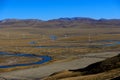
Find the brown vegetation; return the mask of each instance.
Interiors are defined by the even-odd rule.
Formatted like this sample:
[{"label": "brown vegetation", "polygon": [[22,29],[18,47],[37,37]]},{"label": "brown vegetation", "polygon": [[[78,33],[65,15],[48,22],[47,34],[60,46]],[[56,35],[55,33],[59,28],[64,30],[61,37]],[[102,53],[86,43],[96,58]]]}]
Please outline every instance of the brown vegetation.
[{"label": "brown vegetation", "polygon": [[51,75],[47,78],[43,79],[46,80],[106,80],[106,79],[110,80],[110,79],[114,80],[115,77],[116,79],[119,78],[120,74],[120,54],[114,57],[110,58],[109,58],[103,61],[92,64],[82,69],[72,70],[65,71],[56,73]]}]

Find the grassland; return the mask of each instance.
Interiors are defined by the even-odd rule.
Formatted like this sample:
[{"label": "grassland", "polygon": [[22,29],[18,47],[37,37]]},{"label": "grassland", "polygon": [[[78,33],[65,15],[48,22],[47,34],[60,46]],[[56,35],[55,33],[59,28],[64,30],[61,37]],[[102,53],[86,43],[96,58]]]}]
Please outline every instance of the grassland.
[{"label": "grassland", "polygon": [[116,56],[115,57],[109,58],[103,61],[92,64],[82,69],[63,71],[55,73],[44,79],[42,80],[109,80],[113,79],[117,77],[120,77],[120,54]]},{"label": "grassland", "polygon": [[[51,28],[53,29],[47,28],[43,28],[21,27],[22,28],[18,27],[14,28],[1,28],[0,31],[0,51],[14,53],[21,53],[30,54],[45,55],[50,56],[54,59],[48,63],[55,61],[67,59],[73,59],[77,58],[79,54],[82,54],[94,52],[99,52],[110,51],[119,50],[120,45],[109,47],[100,47],[105,44],[110,44],[113,42],[104,42],[104,40],[120,40],[120,33],[119,35],[120,28],[82,28]],[[54,35],[58,38],[56,40],[52,40],[49,36]],[[37,48],[37,46],[50,46],[48,47],[50,48]],[[28,66],[26,67],[19,67],[16,69],[19,69],[28,68]],[[15,68],[13,69],[6,70],[7,71],[16,70]],[[30,42],[33,42],[34,40],[35,44],[30,44]],[[2,59],[1,63],[3,63],[5,58],[3,59]],[[28,60],[30,59],[26,59],[21,62],[23,62],[26,60],[30,61]],[[31,67],[37,67],[35,66],[29,66],[29,68]],[[0,72],[4,71],[2,68]],[[63,46],[64,47],[59,47],[59,46]],[[56,46],[58,47],[54,47],[52,46]],[[41,65],[36,65],[39,66]],[[32,60],[31,58],[30,60]],[[114,34],[111,34],[112,33]]]}]

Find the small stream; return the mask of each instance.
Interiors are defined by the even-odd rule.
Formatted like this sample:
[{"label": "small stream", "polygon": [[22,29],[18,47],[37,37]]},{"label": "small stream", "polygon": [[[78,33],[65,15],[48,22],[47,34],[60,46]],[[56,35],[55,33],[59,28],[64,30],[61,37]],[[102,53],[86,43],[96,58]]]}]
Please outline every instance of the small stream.
[{"label": "small stream", "polygon": [[43,59],[36,62],[30,63],[21,64],[7,65],[0,66],[0,68],[8,68],[20,66],[26,66],[38,64],[42,64],[51,60],[52,60],[52,58],[48,56],[40,56],[32,54],[22,54],[24,53],[17,54],[13,54],[4,52],[0,52],[0,56],[4,55],[11,56],[18,56],[22,57],[20,56],[27,57],[32,58],[30,57],[34,58],[32,57],[37,58]]},{"label": "small stream", "polygon": [[[32,58],[30,57],[34,58],[32,57],[36,58],[40,58],[41,59],[42,57],[42,60],[36,61],[38,62],[27,63],[21,64],[7,65],[0,66],[0,68],[8,68],[20,66],[26,66],[38,64],[42,64],[46,62],[48,62],[53,59],[49,56],[40,56],[32,54],[26,54],[22,53],[18,54],[14,54],[5,52],[0,52],[0,56],[4,55],[9,56],[18,56],[23,57],[21,56],[26,57]],[[112,40],[106,40],[103,42],[110,42],[112,43],[104,44],[103,47],[108,47],[120,45],[120,41],[114,40],[116,41]],[[79,47],[81,46],[36,46],[36,48],[68,48]]]},{"label": "small stream", "polygon": [[110,47],[120,45],[120,41],[114,40],[110,40],[105,42],[112,42],[108,44],[104,44],[105,47]]},{"label": "small stream", "polygon": [[[120,45],[120,41],[118,40],[100,40],[102,41],[97,41],[97,43],[101,43],[104,42],[106,43],[102,44],[101,48],[102,47],[110,47]],[[86,46],[33,46],[36,48],[77,48],[84,47]],[[28,43],[32,45],[36,44],[36,42],[34,41],[31,42]],[[98,45],[98,47],[99,47],[99,46]]]}]

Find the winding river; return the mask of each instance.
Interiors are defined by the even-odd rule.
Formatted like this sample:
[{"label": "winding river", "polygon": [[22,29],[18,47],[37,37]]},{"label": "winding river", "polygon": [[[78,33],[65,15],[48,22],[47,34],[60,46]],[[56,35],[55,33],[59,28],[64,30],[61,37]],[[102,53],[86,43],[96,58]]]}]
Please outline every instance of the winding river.
[{"label": "winding river", "polygon": [[[20,57],[23,56],[23,57],[29,57],[30,58],[32,57],[32,58],[35,57],[35,58],[42,58],[43,59],[36,62],[33,62],[34,63],[14,64],[14,65],[2,65],[2,66],[0,66],[0,68],[11,68],[11,67],[17,67],[17,66],[29,66],[29,65],[35,65],[35,64],[43,64],[43,63],[47,62],[53,59],[50,56],[39,56],[39,55],[34,55],[34,54],[23,54],[23,53],[20,53],[20,54],[12,54],[12,53],[7,53],[7,52],[0,52],[0,56],[2,56],[2,55],[7,55],[7,56],[20,56]],[[67,48],[63,46],[39,46],[35,48]],[[109,46],[116,46],[116,45],[120,45],[120,41],[115,41],[115,42],[111,40],[110,42],[114,42],[114,43],[111,44],[105,44],[104,47],[109,47]],[[73,46],[70,46],[69,48],[73,47]],[[106,41],[109,42],[109,41]],[[75,46],[74,46],[75,47]],[[77,46],[78,47],[78,46]]]},{"label": "winding river", "polygon": [[25,57],[29,57],[29,58],[33,57],[37,58],[41,58],[43,59],[36,62],[30,63],[21,64],[7,65],[0,66],[0,68],[10,68],[20,66],[26,66],[38,64],[42,64],[51,60],[53,59],[49,56],[41,56],[30,54],[22,54],[24,53],[17,54],[13,54],[4,52],[0,52],[1,57],[2,55],[13,56],[20,56],[21,58],[21,56]]}]

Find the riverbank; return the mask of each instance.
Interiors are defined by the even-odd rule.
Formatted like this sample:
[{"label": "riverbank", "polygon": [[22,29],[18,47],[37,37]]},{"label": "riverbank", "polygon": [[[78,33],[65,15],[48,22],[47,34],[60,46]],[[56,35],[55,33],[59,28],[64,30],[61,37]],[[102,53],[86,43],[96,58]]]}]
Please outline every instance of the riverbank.
[{"label": "riverbank", "polygon": [[42,66],[38,67],[39,68],[34,68],[22,70],[15,71],[9,72],[4,73],[0,74],[1,77],[4,77],[10,79],[25,79],[29,80],[33,79],[31,80],[38,78],[42,78],[46,76],[48,76],[56,72],[62,71],[63,70],[76,69],[85,67],[93,63],[104,60],[107,58],[112,57],[119,54],[119,52],[105,52],[103,53],[91,53],[79,56],[79,59],[77,59],[65,62],[63,61],[56,62]]},{"label": "riverbank", "polygon": [[[51,60],[52,60],[52,58],[48,56],[42,56],[30,54],[22,54],[24,53],[15,54],[3,52],[0,52],[0,55],[5,56],[9,56],[22,57],[35,58],[40,58],[40,60],[34,62],[20,63],[7,65],[0,65],[0,68],[9,68],[21,66],[28,66],[38,64],[42,64]],[[14,61],[15,61],[15,60],[14,59]]]}]

